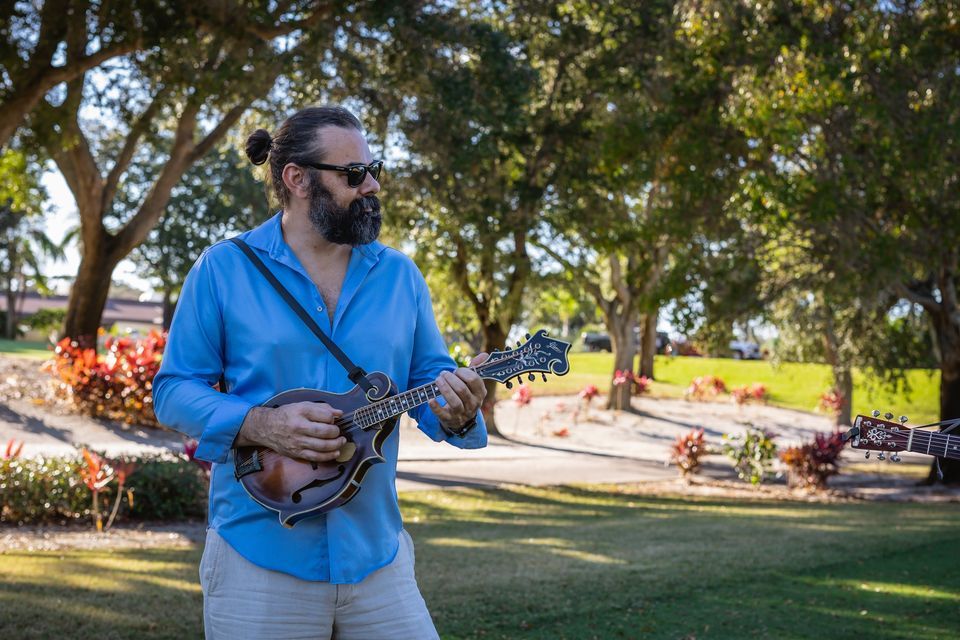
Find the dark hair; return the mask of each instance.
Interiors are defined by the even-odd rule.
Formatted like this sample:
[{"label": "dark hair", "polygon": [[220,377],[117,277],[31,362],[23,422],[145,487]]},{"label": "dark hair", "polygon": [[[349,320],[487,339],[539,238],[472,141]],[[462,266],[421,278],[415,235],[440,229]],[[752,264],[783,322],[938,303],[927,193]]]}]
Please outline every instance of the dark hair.
[{"label": "dark hair", "polygon": [[326,152],[316,130],[326,126],[334,126],[362,131],[362,123],[351,113],[340,106],[323,106],[302,109],[285,120],[277,130],[272,138],[266,130],[258,129],[248,137],[245,148],[248,158],[256,165],[262,165],[269,157],[273,187],[281,206],[286,207],[288,203],[288,193],[282,177],[283,168],[289,163],[307,159],[317,162],[322,161]]}]

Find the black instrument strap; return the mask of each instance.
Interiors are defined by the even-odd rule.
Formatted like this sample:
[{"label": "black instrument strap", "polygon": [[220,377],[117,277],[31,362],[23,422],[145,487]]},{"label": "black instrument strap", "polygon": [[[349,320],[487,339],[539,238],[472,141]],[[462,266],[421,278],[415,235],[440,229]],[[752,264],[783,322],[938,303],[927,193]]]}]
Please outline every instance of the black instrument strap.
[{"label": "black instrument strap", "polygon": [[358,385],[365,391],[370,391],[373,387],[364,370],[353,363],[346,355],[325,333],[307,312],[281,283],[249,246],[242,240],[238,238],[231,238],[230,241],[240,248],[250,260],[278,292],[289,306],[335,357],[347,372],[348,377],[353,383]]}]

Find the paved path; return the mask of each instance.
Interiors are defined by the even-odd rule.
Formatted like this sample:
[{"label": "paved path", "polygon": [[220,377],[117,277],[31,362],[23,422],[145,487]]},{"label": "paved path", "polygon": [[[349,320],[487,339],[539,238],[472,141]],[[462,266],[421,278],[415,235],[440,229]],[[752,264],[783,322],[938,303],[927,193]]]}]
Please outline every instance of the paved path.
[{"label": "paved path", "polygon": [[[722,434],[741,432],[750,425],[775,430],[781,446],[809,439],[815,431],[831,431],[831,421],[824,416],[764,406],[739,407],[726,403],[695,403],[678,400],[635,399],[636,413],[613,413],[595,407],[585,411],[575,397],[536,397],[528,406],[520,407],[510,400],[498,404],[497,421],[506,438],[492,438],[486,449],[466,451],[427,439],[408,419],[402,424],[398,482],[400,491],[455,486],[493,486],[507,482],[540,485],[574,482],[635,482],[673,478],[677,471],[665,465],[671,444],[678,435],[696,427],[703,427],[709,442],[719,445]],[[121,425],[70,414],[57,414],[23,399],[0,404],[0,446],[12,438],[25,441],[23,455],[63,455],[83,444],[110,454],[182,451],[183,438],[175,432]],[[730,475],[730,465],[720,455],[709,459],[708,474],[721,477]]]}]

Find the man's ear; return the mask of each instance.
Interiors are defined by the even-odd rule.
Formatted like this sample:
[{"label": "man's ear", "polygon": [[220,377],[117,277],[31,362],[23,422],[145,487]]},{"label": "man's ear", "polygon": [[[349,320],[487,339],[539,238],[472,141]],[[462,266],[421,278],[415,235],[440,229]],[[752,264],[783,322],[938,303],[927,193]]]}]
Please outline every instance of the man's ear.
[{"label": "man's ear", "polygon": [[308,199],[310,192],[310,187],[309,178],[305,169],[289,162],[284,168],[282,174],[283,181],[290,195],[302,199]]}]

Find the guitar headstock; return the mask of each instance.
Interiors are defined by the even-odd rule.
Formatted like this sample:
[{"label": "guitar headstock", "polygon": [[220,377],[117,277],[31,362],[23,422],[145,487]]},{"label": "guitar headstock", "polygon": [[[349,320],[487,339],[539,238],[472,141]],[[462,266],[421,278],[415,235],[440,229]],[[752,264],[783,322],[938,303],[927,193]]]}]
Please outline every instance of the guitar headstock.
[{"label": "guitar headstock", "polygon": [[572,344],[548,337],[546,331],[541,329],[531,336],[527,334],[525,342],[510,350],[491,353],[487,361],[474,368],[482,378],[498,380],[509,388],[513,386],[511,379],[516,377],[518,382],[523,374],[527,374],[530,381],[535,379],[535,373],[540,373],[545,381],[546,374],[563,375],[569,372],[569,362],[567,356]]},{"label": "guitar headstock", "polygon": [[854,421],[854,425],[843,438],[851,441],[852,448],[866,451],[865,457],[870,458],[870,451],[879,451],[877,458],[882,461],[886,458],[886,454],[890,453],[890,460],[894,462],[900,462],[900,457],[897,452],[908,450],[910,439],[910,430],[904,426],[907,421],[907,416],[900,416],[899,422],[893,422],[893,413],[884,413],[884,419],[880,419],[880,411],[874,410],[872,416],[858,415]]}]

